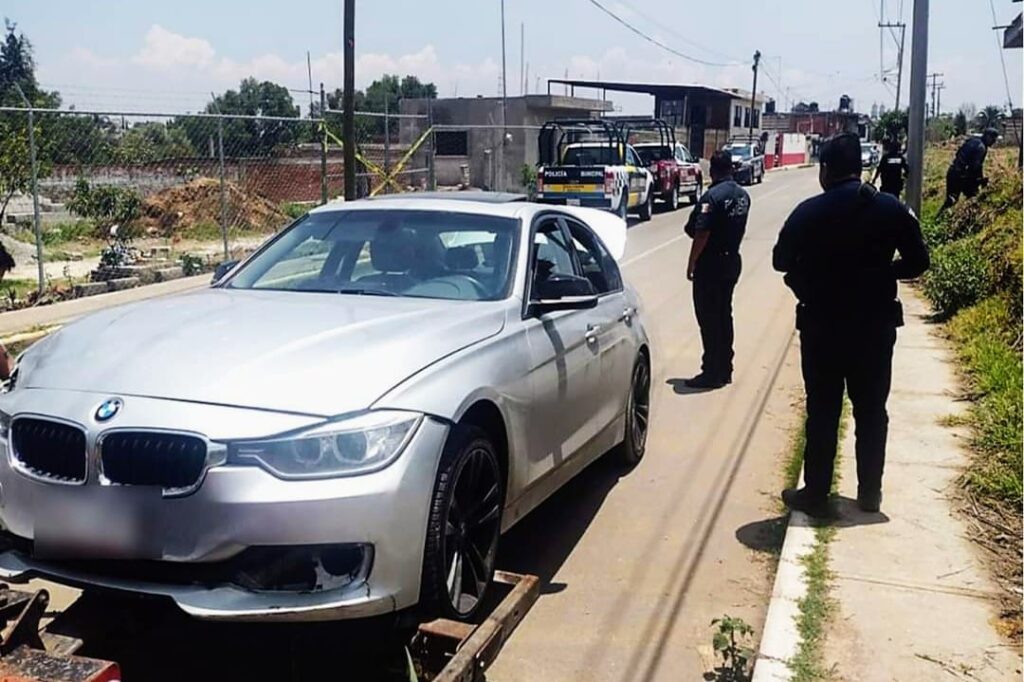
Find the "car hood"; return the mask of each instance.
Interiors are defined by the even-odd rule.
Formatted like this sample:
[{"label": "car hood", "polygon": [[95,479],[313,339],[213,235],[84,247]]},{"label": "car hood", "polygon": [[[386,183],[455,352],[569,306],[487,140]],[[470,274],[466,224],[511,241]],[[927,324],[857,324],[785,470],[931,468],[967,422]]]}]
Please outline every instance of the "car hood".
[{"label": "car hood", "polygon": [[438,360],[497,333],[505,326],[505,307],[502,303],[449,301],[331,294],[212,289],[149,301],[99,312],[65,327],[38,343],[20,361],[18,387],[75,390],[122,396],[133,395],[328,416],[366,409],[388,390]]}]

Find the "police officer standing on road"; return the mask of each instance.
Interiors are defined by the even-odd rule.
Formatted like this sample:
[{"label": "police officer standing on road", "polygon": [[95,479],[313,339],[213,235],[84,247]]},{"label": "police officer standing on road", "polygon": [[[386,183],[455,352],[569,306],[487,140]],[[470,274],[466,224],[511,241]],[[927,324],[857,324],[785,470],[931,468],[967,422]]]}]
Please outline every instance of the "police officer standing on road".
[{"label": "police officer standing on road", "polygon": [[711,185],[691,212],[684,230],[693,240],[687,270],[687,279],[692,280],[695,313],[700,329],[703,347],[702,369],[699,375],[685,381],[688,387],[712,389],[721,387],[732,382],[734,331],[732,313],[732,296],[741,271],[739,247],[745,232],[750,206],[750,196],[733,179],[733,169],[731,153],[721,150],[714,153],[710,160]]},{"label": "police officer standing on road", "polygon": [[860,139],[850,132],[828,139],[822,147],[819,180],[825,192],[801,203],[787,219],[774,248],[773,263],[798,298],[796,322],[800,335],[802,368],[806,395],[806,441],[804,453],[804,488],[783,490],[782,499],[789,508],[826,518],[831,512],[828,501],[831,488],[844,386],[851,400],[856,427],[856,450],[859,507],[865,512],[879,511],[888,422],[886,403],[890,388],[893,350],[897,327],[902,326],[902,309],[897,297],[897,280],[917,277],[929,267],[929,257],[916,216],[895,198],[861,182]]},{"label": "police officer standing on road", "polygon": [[946,179],[946,199],[939,212],[941,213],[954,204],[959,198],[961,194],[969,198],[973,197],[977,194],[979,187],[987,186],[988,181],[983,174],[983,169],[988,149],[1000,138],[997,130],[990,128],[984,131],[980,137],[970,137],[959,148],[947,172]]},{"label": "police officer standing on road", "polygon": [[902,151],[899,140],[895,138],[889,138],[884,143],[885,151],[879,162],[872,180],[873,185],[881,176],[881,184],[880,191],[899,198],[903,189],[905,176],[909,168],[907,161]]}]

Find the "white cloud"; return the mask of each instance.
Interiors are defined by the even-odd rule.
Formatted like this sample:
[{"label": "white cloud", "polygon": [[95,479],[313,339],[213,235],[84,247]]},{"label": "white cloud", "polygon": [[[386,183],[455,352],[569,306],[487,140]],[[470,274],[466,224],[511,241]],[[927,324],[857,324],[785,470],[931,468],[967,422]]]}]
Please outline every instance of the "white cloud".
[{"label": "white cloud", "polygon": [[213,62],[215,51],[212,45],[204,39],[188,37],[169,31],[154,23],[147,32],[142,49],[132,57],[132,61],[143,66],[165,69],[182,66],[205,68]]}]

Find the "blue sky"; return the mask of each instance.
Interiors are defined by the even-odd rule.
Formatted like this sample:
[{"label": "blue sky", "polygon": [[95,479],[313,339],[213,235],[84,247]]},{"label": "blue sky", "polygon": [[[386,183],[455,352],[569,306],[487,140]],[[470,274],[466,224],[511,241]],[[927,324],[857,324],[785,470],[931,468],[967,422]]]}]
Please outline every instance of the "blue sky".
[{"label": "blue sky", "polygon": [[[743,62],[731,67],[709,67],[689,62],[641,40],[586,0],[506,0],[508,93],[520,92],[520,25],[525,22],[531,92],[548,77],[570,76],[656,82],[684,82],[750,88],[750,54],[760,48],[770,77],[762,77],[758,89],[778,98],[814,99],[831,108],[844,92],[853,96],[858,109],[869,110],[873,101],[892,105],[893,97],[879,78],[878,0],[738,0],[729,3],[683,0],[600,0],[612,11],[674,49],[713,62]],[[5,0],[3,11],[34,42],[40,81],[63,92],[66,102],[82,108],[142,109],[175,112],[200,109],[213,91],[222,91],[249,74],[299,89],[306,87],[306,50],[311,53],[314,82],[324,81],[330,89],[341,84],[341,0],[311,0],[293,3],[265,0],[180,0],[165,2],[134,2],[110,0]],[[384,72],[413,73],[438,84],[441,96],[498,94],[501,62],[499,0],[361,0],[357,5],[357,84],[365,85]],[[943,108],[949,110],[969,101],[979,106],[1007,100],[989,5],[983,0],[932,0],[929,71],[944,72]],[[1019,106],[1021,98],[1021,50],[1006,52],[1012,99]],[[624,112],[648,113],[651,106],[649,97],[615,97]],[[999,23],[1007,23],[1022,7],[1007,0],[994,0]],[[896,58],[892,39],[885,37],[883,67],[894,68]],[[889,19],[898,17],[900,0],[887,0],[885,9]],[[912,0],[905,0],[903,19],[910,21]],[[904,73],[909,73],[909,30]],[[295,93],[296,101],[307,102],[308,96]]]}]

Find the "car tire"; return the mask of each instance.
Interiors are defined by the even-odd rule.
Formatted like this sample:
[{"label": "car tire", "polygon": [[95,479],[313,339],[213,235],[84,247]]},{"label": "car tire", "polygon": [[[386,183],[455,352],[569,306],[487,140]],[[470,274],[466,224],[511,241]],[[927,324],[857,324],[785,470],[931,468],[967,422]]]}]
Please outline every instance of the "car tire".
[{"label": "car tire", "polygon": [[642,459],[646,451],[646,443],[649,430],[651,374],[650,362],[646,356],[641,353],[636,360],[631,378],[626,406],[626,420],[624,440],[616,450],[616,456],[620,463],[631,468],[636,466]]},{"label": "car tire", "polygon": [[620,202],[618,209],[617,208],[616,213],[623,221],[627,220],[628,214],[628,191],[624,190]]},{"label": "car tire", "polygon": [[764,172],[763,167],[761,171],[758,175],[757,178],[757,184],[761,184],[763,182],[764,176]]},{"label": "car tire", "polygon": [[421,582],[420,609],[426,617],[439,617],[462,621],[471,620],[486,601],[494,571],[504,498],[504,482],[494,445],[485,433],[477,428],[458,425],[452,428],[442,454],[430,506]]},{"label": "car tire", "polygon": [[670,211],[676,211],[680,205],[680,195],[678,183],[674,183],[668,198],[668,206]]},{"label": "car tire", "polygon": [[653,212],[653,191],[648,189],[646,200],[639,206],[639,217],[642,222],[645,222],[651,220]]}]

